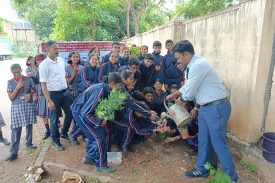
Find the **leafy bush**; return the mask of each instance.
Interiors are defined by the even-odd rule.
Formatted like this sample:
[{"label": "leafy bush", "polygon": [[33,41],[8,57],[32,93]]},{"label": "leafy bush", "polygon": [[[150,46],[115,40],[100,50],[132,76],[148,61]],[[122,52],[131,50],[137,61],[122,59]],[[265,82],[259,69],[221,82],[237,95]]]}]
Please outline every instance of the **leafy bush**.
[{"label": "leafy bush", "polygon": [[35,44],[33,43],[28,43],[18,42],[18,44],[14,44],[13,47],[13,52],[15,57],[22,57],[35,56],[37,53],[37,48]]},{"label": "leafy bush", "polygon": [[127,96],[127,94],[118,90],[112,90],[109,95],[107,99],[102,99],[100,100],[96,110],[96,116],[101,119],[106,121],[109,120],[113,120],[115,116],[115,111],[120,110],[121,110],[124,104],[124,102]]},{"label": "leafy bush", "polygon": [[210,173],[211,178],[208,181],[208,183],[231,183],[231,179],[228,175],[224,174],[222,170],[218,168],[216,171],[215,169],[208,161],[205,165],[205,167]]}]

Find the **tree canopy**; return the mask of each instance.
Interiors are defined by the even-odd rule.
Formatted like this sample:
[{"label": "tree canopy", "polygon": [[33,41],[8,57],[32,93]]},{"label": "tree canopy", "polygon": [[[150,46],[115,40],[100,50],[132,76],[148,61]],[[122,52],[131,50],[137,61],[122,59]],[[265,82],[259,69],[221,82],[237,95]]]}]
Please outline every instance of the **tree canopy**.
[{"label": "tree canopy", "polygon": [[125,37],[129,37],[146,31],[155,27],[163,24],[174,18],[181,17],[187,19],[207,14],[224,8],[230,5],[233,0],[177,0],[177,6],[175,11],[168,11],[164,4],[168,2],[164,0],[12,0],[12,4],[15,8],[21,17],[32,23],[37,35],[43,40],[49,39],[51,38],[62,41],[74,41],[97,40],[119,40]]}]

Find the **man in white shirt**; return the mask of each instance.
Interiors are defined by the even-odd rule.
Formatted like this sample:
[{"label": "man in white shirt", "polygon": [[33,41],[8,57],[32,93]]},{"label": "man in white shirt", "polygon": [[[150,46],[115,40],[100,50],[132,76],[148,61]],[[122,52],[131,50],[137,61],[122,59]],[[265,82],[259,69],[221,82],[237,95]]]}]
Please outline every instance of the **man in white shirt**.
[{"label": "man in white shirt", "polygon": [[[69,93],[66,79],[65,75],[65,67],[64,62],[62,58],[58,57],[59,52],[58,51],[58,46],[57,42],[53,41],[48,41],[46,44],[46,51],[48,56],[39,66],[39,74],[42,90],[47,102],[49,108],[51,112],[50,117],[50,124],[51,134],[53,142],[53,146],[56,150],[61,151],[65,149],[60,142],[60,137],[69,140],[69,138],[67,134],[72,120],[72,116],[70,106],[72,104],[72,100]],[[60,136],[58,125],[59,116],[61,113],[61,107],[64,111],[65,115],[63,127]]]},{"label": "man in white shirt", "polygon": [[213,65],[211,64],[205,59],[196,55],[195,54],[193,46],[187,39],[179,42],[174,46],[173,50],[175,57],[179,63],[186,66],[186,78],[187,82],[182,86],[178,92],[167,96],[167,101],[180,96],[183,101],[196,101],[196,103],[200,105],[200,109],[196,108],[197,112],[199,110],[198,122],[199,128],[198,138],[199,142],[197,163],[196,168],[185,172],[185,176],[194,178],[199,177],[207,177],[209,174],[207,167],[205,166],[208,161],[215,166],[217,165],[216,158],[212,158],[217,155],[219,160],[220,160],[223,171],[231,178],[232,182],[239,182],[240,180],[235,169],[231,153],[226,141],[227,124],[231,113],[231,105],[228,99],[228,94]]}]

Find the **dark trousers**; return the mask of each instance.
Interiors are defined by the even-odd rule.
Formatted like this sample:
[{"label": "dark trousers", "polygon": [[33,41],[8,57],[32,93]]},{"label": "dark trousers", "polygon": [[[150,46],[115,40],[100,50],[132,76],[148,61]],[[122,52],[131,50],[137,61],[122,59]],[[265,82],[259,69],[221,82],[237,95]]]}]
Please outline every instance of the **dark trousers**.
[{"label": "dark trousers", "polygon": [[88,142],[86,146],[86,159],[92,160],[93,158],[96,162],[96,166],[99,167],[106,166],[107,164],[107,151],[109,142],[109,131],[107,127],[96,126],[95,124],[94,124],[87,118],[73,112],[73,116],[75,121],[81,130],[88,139]]},{"label": "dark trousers", "polygon": [[[10,150],[8,151],[10,151],[10,155],[18,155],[18,154],[20,143],[22,128],[23,127],[17,127],[19,128],[12,129],[11,138]],[[32,143],[32,137],[33,125],[27,125],[26,128],[26,137],[25,141],[26,145],[31,145]]]},{"label": "dark trousers", "polygon": [[59,114],[61,114],[61,109],[63,109],[65,116],[63,126],[61,133],[66,135],[69,130],[71,123],[72,119],[72,115],[70,107],[72,103],[72,100],[68,91],[66,90],[62,90],[64,91],[51,91],[50,93],[50,97],[53,102],[55,105],[56,109],[55,111],[51,111],[50,116],[50,126],[52,138],[54,142],[60,143],[60,135],[58,127]]}]

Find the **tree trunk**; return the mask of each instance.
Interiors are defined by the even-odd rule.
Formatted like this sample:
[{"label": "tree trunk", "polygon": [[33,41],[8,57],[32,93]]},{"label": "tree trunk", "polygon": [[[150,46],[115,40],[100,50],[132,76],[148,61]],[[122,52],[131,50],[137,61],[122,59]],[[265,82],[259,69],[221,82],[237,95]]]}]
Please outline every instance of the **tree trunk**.
[{"label": "tree trunk", "polygon": [[130,6],[131,0],[129,0],[127,5],[126,12],[126,24],[127,22],[126,26],[127,24],[126,30],[127,28],[127,32],[126,35],[127,33],[127,38],[131,37],[130,36]]}]

